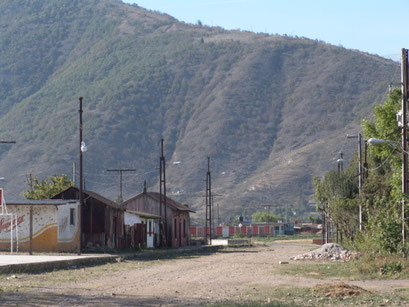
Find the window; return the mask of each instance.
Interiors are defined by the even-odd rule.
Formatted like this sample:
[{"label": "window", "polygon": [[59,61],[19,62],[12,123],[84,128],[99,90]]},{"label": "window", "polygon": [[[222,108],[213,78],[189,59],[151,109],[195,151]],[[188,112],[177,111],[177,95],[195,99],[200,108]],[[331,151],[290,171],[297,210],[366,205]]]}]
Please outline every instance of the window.
[{"label": "window", "polygon": [[70,225],[75,225],[75,208],[70,208]]}]

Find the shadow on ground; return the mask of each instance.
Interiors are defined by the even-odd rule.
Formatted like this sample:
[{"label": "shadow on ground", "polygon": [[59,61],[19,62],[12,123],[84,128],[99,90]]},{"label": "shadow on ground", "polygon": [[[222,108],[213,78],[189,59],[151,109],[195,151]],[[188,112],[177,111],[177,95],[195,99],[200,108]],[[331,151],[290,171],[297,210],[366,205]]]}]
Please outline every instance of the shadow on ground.
[{"label": "shadow on ground", "polygon": [[117,295],[97,296],[89,296],[67,295],[51,293],[18,293],[4,293],[0,295],[0,305],[3,306],[201,306],[211,304],[210,300],[194,298],[186,298],[168,297],[164,298],[160,297],[150,297]]}]

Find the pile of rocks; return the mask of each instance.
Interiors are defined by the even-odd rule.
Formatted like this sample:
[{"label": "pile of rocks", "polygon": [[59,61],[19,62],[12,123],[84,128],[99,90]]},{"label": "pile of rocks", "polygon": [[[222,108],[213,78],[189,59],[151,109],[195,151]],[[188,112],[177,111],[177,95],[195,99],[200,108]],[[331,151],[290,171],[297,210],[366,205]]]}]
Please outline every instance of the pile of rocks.
[{"label": "pile of rocks", "polygon": [[338,244],[334,243],[328,243],[323,245],[319,248],[301,255],[295,256],[290,259],[295,260],[325,260],[344,261],[348,261],[355,258],[357,255],[357,253],[348,250],[342,246]]}]

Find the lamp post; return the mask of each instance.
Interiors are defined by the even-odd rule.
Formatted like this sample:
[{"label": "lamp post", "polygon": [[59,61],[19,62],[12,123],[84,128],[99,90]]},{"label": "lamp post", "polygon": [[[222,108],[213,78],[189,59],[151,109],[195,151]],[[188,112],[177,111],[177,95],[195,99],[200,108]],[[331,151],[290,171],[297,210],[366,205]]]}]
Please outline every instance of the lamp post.
[{"label": "lamp post", "polygon": [[343,171],[343,167],[345,160],[343,159],[344,153],[342,152],[339,153],[340,157],[341,158],[337,159],[338,170],[338,174],[342,173]]},{"label": "lamp post", "polygon": [[401,68],[401,79],[402,101],[401,109],[402,117],[401,127],[402,129],[401,137],[402,147],[402,192],[404,196],[402,199],[402,240],[403,246],[405,243],[406,236],[405,223],[406,218],[405,215],[405,197],[408,193],[408,157],[407,152],[408,148],[407,137],[407,123],[408,125],[407,116],[407,110],[408,88],[408,49],[402,49]]}]

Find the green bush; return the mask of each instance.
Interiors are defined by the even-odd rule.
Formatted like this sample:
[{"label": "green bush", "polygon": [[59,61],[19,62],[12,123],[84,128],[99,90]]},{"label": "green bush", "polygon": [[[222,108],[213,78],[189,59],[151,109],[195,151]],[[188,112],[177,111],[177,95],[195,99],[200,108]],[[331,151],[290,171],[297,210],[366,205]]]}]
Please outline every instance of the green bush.
[{"label": "green bush", "polygon": [[387,263],[380,268],[380,274],[385,275],[394,275],[403,271],[403,266],[401,262],[399,261],[393,261],[388,263]]}]

